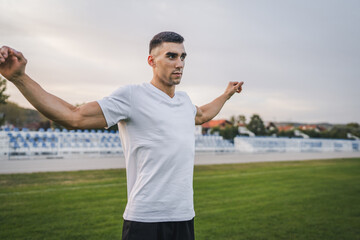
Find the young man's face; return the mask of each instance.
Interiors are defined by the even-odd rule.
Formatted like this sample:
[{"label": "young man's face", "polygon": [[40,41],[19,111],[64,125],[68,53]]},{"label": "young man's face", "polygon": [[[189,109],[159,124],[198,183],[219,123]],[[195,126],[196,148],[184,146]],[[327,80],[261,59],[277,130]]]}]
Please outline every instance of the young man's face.
[{"label": "young man's face", "polygon": [[153,65],[154,73],[155,77],[161,81],[161,83],[170,86],[176,85],[180,83],[182,76],[183,70],[185,63],[185,59],[186,55],[184,45],[181,43],[164,42],[158,47],[152,50],[151,55],[153,58]]}]

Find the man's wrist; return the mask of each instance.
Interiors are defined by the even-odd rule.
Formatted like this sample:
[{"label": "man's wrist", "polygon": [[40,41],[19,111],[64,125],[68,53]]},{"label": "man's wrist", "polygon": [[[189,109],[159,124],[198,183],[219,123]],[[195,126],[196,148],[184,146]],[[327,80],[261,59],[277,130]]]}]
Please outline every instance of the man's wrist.
[{"label": "man's wrist", "polygon": [[15,76],[10,79],[7,79],[11,82],[16,85],[21,84],[25,81],[26,81],[27,77],[28,79],[29,77],[25,72],[24,74],[20,74]]},{"label": "man's wrist", "polygon": [[225,101],[229,100],[230,99],[232,95],[226,92],[225,92],[220,96],[225,99]]}]

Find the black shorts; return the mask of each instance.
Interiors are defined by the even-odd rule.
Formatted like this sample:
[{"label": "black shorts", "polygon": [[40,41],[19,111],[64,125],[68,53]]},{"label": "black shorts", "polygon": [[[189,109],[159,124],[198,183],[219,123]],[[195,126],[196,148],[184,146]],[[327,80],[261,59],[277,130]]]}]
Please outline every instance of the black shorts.
[{"label": "black shorts", "polygon": [[132,221],[124,220],[123,227],[122,236],[122,240],[195,240],[194,233],[194,219],[188,221],[172,222],[164,222],[148,223]]}]

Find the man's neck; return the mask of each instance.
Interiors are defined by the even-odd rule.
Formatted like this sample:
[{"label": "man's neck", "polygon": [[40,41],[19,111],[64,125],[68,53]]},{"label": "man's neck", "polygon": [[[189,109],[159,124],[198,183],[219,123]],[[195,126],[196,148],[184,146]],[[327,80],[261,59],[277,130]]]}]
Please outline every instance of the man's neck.
[{"label": "man's neck", "polygon": [[165,93],[171,98],[173,98],[175,94],[175,85],[171,86],[166,85],[161,83],[161,82],[156,80],[153,78],[150,83],[157,88]]}]

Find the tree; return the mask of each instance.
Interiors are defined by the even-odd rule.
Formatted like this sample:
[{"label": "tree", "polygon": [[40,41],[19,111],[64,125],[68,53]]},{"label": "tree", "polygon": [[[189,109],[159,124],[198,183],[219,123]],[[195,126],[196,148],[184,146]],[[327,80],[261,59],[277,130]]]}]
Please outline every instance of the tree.
[{"label": "tree", "polygon": [[240,115],[236,116],[232,115],[234,116],[231,116],[229,121],[234,125],[232,126],[238,126],[240,124],[245,125],[246,123],[246,117],[244,115]]},{"label": "tree", "polygon": [[9,97],[9,95],[7,95],[4,93],[6,89],[6,86],[7,80],[3,78],[0,78],[0,104],[6,104],[6,101]]},{"label": "tree", "polygon": [[210,134],[215,134],[216,133],[220,134],[220,127],[218,126],[216,126],[212,128],[211,127]]},{"label": "tree", "polygon": [[360,128],[360,125],[358,123],[354,122],[351,123],[349,123],[345,125],[349,128],[353,128],[357,129]]},{"label": "tree", "polygon": [[229,121],[231,122],[234,127],[236,124],[236,119],[234,115],[232,116],[231,116]]},{"label": "tree", "polygon": [[296,136],[295,135],[294,130],[290,130],[288,131],[280,131],[278,134],[279,137],[287,137],[291,138]]},{"label": "tree", "polygon": [[238,134],[238,127],[236,126],[226,126],[226,127],[221,129],[220,127],[216,126],[211,129],[210,133],[213,134],[217,133],[225,139],[233,141],[233,140]]},{"label": "tree", "polygon": [[256,135],[258,136],[262,136],[266,135],[265,127],[263,122],[261,118],[258,114],[254,114],[251,118],[250,122],[247,125],[247,129],[252,132]]},{"label": "tree", "polygon": [[21,107],[15,103],[8,101],[7,104],[0,104],[0,113],[4,113],[6,123],[11,124],[19,128],[27,127],[28,128],[34,129],[38,129],[38,125],[42,122],[48,121],[45,117],[38,112],[38,111],[30,109],[26,109]]},{"label": "tree", "polygon": [[[2,78],[1,77],[0,75],[0,104],[6,104],[6,100],[8,99],[9,95],[4,94],[4,93],[6,89],[6,79]],[[2,112],[0,112],[0,125],[3,125],[5,121],[5,114]]]},{"label": "tree", "polygon": [[360,137],[360,127],[358,127],[358,124],[354,123],[349,123],[351,124],[343,125],[336,125],[331,129],[330,130],[323,133],[322,132],[322,137],[327,138],[343,139],[347,139],[347,134],[350,133],[358,137]]},{"label": "tree", "polygon": [[312,129],[310,130],[302,130],[300,131],[307,135],[311,138],[320,138],[324,136],[324,135],[321,134],[321,132],[316,131]]},{"label": "tree", "polygon": [[360,137],[360,125],[357,123],[350,123],[346,125],[346,127],[348,130],[348,132],[358,137]]},{"label": "tree", "polygon": [[241,124],[245,125],[246,123],[246,119],[245,115],[239,115],[237,120],[239,124]]},{"label": "tree", "polygon": [[225,139],[233,141],[233,140],[238,134],[238,127],[236,126],[226,126],[225,129],[220,130],[220,135]]}]

